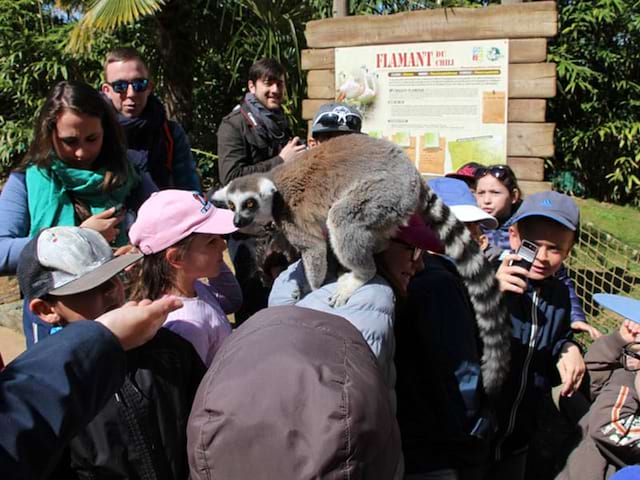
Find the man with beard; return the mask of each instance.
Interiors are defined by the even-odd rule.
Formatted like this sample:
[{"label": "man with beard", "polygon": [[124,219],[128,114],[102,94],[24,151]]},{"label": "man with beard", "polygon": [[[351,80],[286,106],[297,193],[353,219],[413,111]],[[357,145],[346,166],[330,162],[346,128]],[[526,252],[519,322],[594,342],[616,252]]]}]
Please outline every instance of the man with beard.
[{"label": "man with beard", "polygon": [[[293,138],[287,124],[287,120],[281,107],[285,89],[285,68],[274,59],[261,59],[250,66],[248,78],[248,91],[240,104],[235,107],[233,111],[222,119],[218,130],[219,180],[224,185],[238,177],[258,172],[265,172],[282,163],[290,161],[306,147],[297,136]],[[262,285],[256,266],[255,251],[256,235],[234,232],[229,241],[229,251],[235,267],[236,277],[242,288],[244,301],[243,306],[235,315],[236,326],[257,311],[267,306],[268,289]]]},{"label": "man with beard", "polygon": [[183,129],[177,122],[167,119],[164,106],[153,93],[154,83],[150,76],[150,71],[136,50],[131,48],[118,48],[108,53],[104,66],[105,81],[101,89],[111,102],[117,112],[118,120],[125,132],[128,148],[140,152],[146,160],[146,167],[154,181],[160,189],[173,188],[200,191],[200,182],[188,140]]}]

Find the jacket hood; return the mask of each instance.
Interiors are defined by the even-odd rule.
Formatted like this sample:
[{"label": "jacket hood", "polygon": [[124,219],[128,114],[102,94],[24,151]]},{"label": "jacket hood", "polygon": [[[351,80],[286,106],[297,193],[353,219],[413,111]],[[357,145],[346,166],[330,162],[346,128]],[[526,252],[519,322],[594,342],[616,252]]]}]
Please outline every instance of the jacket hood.
[{"label": "jacket hood", "polygon": [[393,478],[400,456],[400,440],[396,421],[391,409],[387,390],[373,355],[359,332],[344,318],[291,305],[262,310],[249,319],[225,341],[202,382],[193,405],[188,428],[188,447],[191,476],[195,479],[204,478],[234,479],[239,478],[291,479],[322,478]]}]

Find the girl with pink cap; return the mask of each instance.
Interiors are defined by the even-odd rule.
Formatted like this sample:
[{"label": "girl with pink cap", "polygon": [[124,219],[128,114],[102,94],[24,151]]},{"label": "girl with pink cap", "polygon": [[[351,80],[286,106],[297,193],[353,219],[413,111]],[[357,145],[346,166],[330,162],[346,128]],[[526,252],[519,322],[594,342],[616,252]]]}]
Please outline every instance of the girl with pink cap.
[{"label": "girl with pink cap", "polygon": [[[202,194],[179,190],[163,190],[152,195],[140,208],[137,219],[129,231],[130,240],[144,255],[134,283],[133,298],[145,298],[156,299],[166,295],[175,295],[183,301],[183,307],[171,313],[164,326],[191,342],[205,364],[209,366],[221,344],[232,331],[226,315],[237,310],[242,305],[242,295],[238,282],[223,260],[226,243],[222,235],[238,230],[233,223],[233,212],[215,208]],[[201,281],[204,277],[208,279],[208,284]]]}]

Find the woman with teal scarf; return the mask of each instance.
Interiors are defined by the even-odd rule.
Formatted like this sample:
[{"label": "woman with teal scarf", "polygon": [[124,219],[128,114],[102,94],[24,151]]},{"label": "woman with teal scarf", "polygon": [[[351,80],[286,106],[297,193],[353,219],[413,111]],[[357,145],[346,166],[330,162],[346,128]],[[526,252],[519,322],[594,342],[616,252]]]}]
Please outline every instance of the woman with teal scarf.
[{"label": "woman with teal scarf", "polygon": [[[65,81],[55,85],[40,111],[34,127],[34,138],[22,166],[10,175],[0,195],[0,274],[14,274],[21,251],[30,238],[43,228],[65,225],[77,225],[97,230],[116,248],[127,244],[127,228],[131,223],[139,206],[156,188],[147,173],[136,166],[143,164],[126,150],[123,133],[112,108],[95,89],[81,82]],[[28,347],[40,337],[48,334],[48,330],[30,315],[24,314],[25,333]]]}]

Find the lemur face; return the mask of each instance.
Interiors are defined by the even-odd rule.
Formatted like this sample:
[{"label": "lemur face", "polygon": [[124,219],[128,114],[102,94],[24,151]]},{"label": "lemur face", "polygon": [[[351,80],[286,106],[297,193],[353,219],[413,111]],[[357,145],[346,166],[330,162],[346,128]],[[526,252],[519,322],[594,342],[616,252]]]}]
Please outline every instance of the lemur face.
[{"label": "lemur face", "polygon": [[235,226],[241,229],[253,226],[263,226],[273,221],[272,208],[273,195],[276,191],[276,187],[269,179],[262,177],[257,178],[253,177],[244,177],[233,181],[221,190],[216,191],[212,197],[212,201],[225,203],[229,209],[234,212],[234,222]]}]

